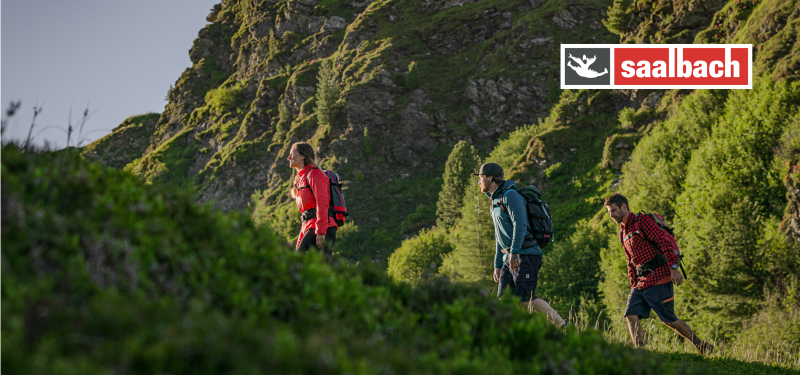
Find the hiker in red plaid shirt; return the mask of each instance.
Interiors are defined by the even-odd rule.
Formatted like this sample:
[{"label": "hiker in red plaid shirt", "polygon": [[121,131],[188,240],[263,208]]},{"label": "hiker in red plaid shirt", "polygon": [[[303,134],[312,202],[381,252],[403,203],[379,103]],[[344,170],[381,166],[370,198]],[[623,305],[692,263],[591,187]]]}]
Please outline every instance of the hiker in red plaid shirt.
[{"label": "hiker in red plaid shirt", "polygon": [[645,214],[634,214],[630,212],[627,199],[619,193],[607,197],[604,204],[611,218],[620,225],[619,235],[626,257],[631,289],[624,314],[627,320],[630,334],[635,347],[645,346],[643,330],[640,319],[648,318],[652,309],[666,325],[691,342],[700,353],[709,354],[714,350],[714,346],[699,339],[684,321],[677,318],[674,312],[674,299],[673,284],[679,286],[683,281],[683,277],[678,270],[679,259],[667,234],[656,223],[652,216]]}]

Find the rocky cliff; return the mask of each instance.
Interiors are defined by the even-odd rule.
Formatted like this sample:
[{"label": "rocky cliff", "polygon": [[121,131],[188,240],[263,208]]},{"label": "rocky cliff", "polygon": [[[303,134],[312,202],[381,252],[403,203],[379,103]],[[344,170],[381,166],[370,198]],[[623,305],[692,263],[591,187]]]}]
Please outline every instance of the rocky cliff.
[{"label": "rocky cliff", "polygon": [[[435,206],[446,156],[457,141],[466,140],[487,154],[505,134],[545,117],[560,97],[558,61],[560,43],[613,43],[618,39],[600,24],[611,1],[482,0],[474,1],[225,0],[213,8],[190,51],[192,62],[168,94],[169,102],[151,132],[147,149],[129,159],[128,168],[149,182],[197,188],[199,200],[222,210],[239,210],[255,203],[261,216],[288,238],[295,235],[296,212],[286,197],[291,173],[284,160],[293,141],[309,141],[317,147],[327,167],[336,169],[346,181],[348,206],[360,231],[382,230],[383,241],[375,246],[392,249],[404,234],[435,222]],[[330,63],[339,89],[332,119],[326,124],[318,120],[318,75]],[[93,145],[94,150],[120,141],[116,133]]]}]

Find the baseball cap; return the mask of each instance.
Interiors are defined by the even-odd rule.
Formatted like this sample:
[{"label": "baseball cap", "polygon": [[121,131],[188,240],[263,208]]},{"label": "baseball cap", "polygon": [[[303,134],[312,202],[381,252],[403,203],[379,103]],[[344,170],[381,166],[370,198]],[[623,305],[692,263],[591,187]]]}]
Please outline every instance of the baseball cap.
[{"label": "baseball cap", "polygon": [[472,173],[472,175],[481,175],[497,177],[503,178],[503,169],[498,164],[494,163],[486,163],[481,166],[479,171],[476,173]]}]

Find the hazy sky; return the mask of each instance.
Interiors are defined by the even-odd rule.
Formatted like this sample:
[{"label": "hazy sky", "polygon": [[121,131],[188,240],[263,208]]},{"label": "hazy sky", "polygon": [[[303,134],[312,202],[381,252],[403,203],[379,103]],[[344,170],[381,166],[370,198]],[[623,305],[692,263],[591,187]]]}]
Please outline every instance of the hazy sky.
[{"label": "hazy sky", "polygon": [[150,112],[162,112],[166,104],[165,97],[170,85],[175,83],[184,69],[191,65],[188,52],[199,30],[207,24],[206,17],[217,0],[141,0],[133,1],[111,0],[3,0],[0,4],[1,24],[0,83],[2,87],[0,98],[3,114],[11,100],[22,100],[22,107],[11,123],[4,138],[26,139],[36,103],[43,104],[43,110],[36,119],[35,142],[40,145],[46,138],[61,148],[66,145],[66,132],[58,129],[38,130],[50,126],[68,127],[70,107],[74,125],[87,107],[94,113],[84,129],[84,137],[94,140],[107,134],[129,116]]}]

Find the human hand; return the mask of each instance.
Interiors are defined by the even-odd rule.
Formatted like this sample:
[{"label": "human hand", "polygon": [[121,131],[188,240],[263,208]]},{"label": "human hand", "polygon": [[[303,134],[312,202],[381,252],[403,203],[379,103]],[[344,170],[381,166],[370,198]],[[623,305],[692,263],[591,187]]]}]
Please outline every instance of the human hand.
[{"label": "human hand", "polygon": [[682,274],[681,274],[679,270],[675,269],[670,269],[671,279],[673,283],[677,286],[680,286],[684,279]]},{"label": "human hand", "polygon": [[493,277],[495,282],[497,283],[499,282],[499,278],[501,269],[499,268],[495,268],[494,270]]},{"label": "human hand", "polygon": [[518,254],[512,254],[509,262],[510,270],[516,272],[519,270],[520,266],[520,255]]},{"label": "human hand", "polygon": [[325,247],[326,242],[325,235],[323,234],[317,234],[316,237],[316,242],[317,246],[321,249],[324,249]]}]

